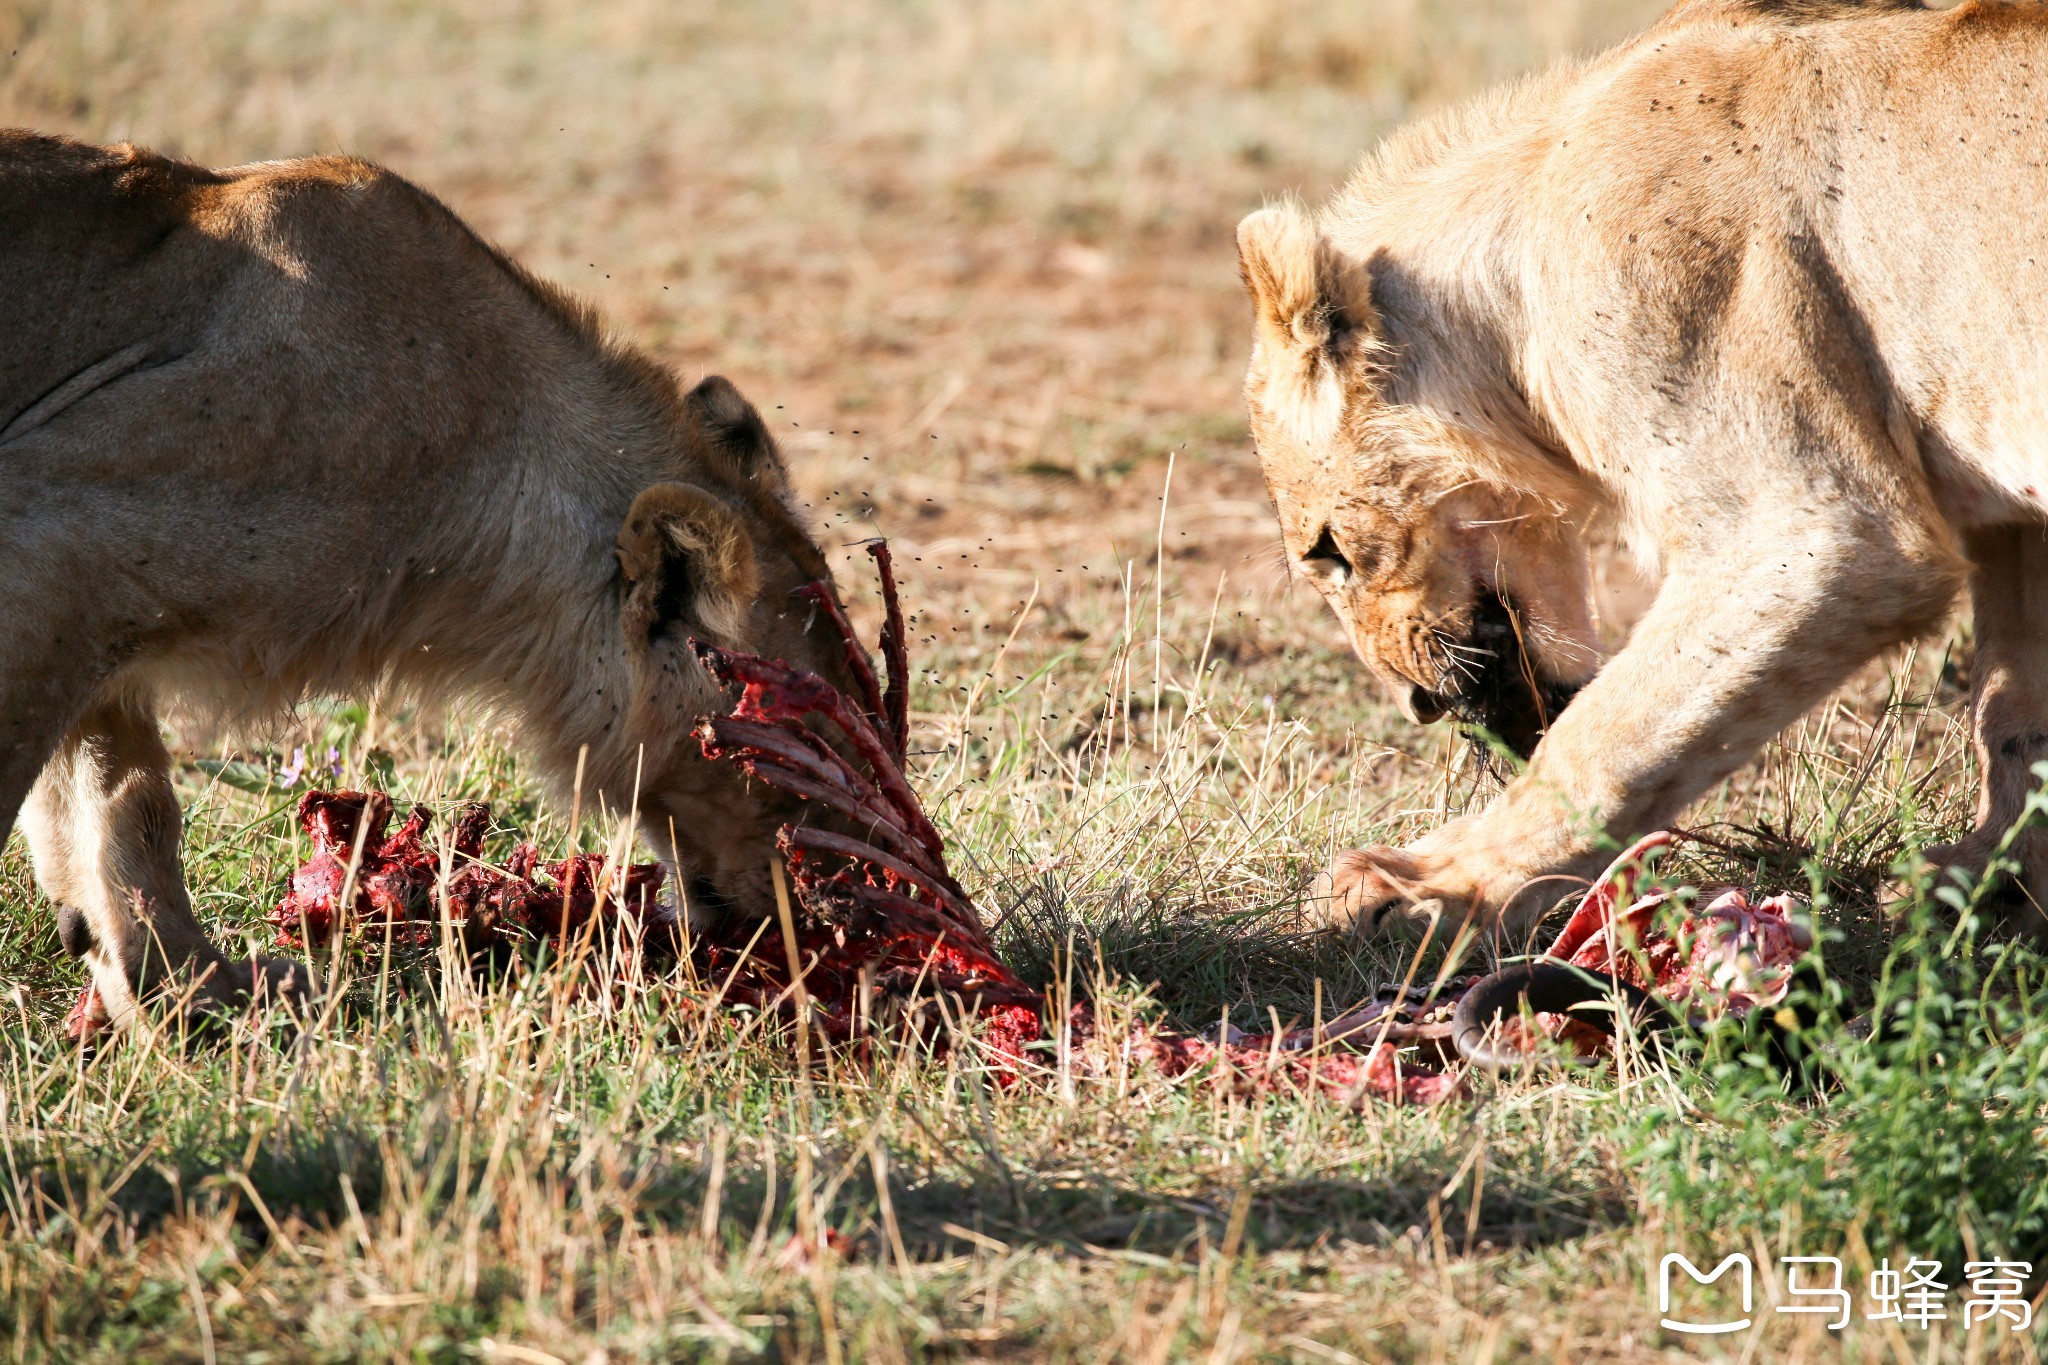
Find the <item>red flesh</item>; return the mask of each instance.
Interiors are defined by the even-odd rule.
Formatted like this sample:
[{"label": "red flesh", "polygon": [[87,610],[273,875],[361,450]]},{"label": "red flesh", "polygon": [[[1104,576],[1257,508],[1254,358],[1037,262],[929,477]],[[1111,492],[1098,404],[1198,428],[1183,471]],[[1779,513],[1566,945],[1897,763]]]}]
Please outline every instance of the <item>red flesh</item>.
[{"label": "red flesh", "polygon": [[643,930],[674,930],[675,914],[657,898],[665,873],[659,865],[635,865],[608,873],[603,855],[581,854],[539,869],[535,846],[521,843],[501,869],[480,861],[490,808],[474,803],[461,807],[447,841],[425,838],[432,815],[416,805],[398,831],[385,836],[393,805],[383,793],[309,791],[301,798],[298,822],[315,843],[314,855],[294,873],[291,891],[268,918],[278,929],[282,947],[330,946],[337,940],[360,946],[431,947],[445,922],[472,952],[525,938],[558,940],[581,931],[600,910],[631,915]]}]

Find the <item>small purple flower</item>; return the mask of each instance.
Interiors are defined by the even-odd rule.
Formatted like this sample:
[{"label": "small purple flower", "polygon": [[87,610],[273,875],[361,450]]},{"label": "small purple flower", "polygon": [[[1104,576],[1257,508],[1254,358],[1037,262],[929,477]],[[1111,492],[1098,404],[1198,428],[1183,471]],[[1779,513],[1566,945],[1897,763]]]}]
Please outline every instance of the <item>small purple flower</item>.
[{"label": "small purple flower", "polygon": [[305,754],[302,747],[294,747],[291,763],[278,774],[279,785],[286,787],[296,786],[306,770]]}]

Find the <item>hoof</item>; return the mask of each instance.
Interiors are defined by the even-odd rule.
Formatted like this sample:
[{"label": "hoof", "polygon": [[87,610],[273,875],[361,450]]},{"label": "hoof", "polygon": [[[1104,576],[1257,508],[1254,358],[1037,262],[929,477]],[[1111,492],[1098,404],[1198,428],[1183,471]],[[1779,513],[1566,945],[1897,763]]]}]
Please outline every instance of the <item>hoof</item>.
[{"label": "hoof", "polygon": [[58,907],[56,918],[59,940],[64,952],[75,960],[83,959],[94,946],[96,941],[85,913],[74,906],[66,905]]}]

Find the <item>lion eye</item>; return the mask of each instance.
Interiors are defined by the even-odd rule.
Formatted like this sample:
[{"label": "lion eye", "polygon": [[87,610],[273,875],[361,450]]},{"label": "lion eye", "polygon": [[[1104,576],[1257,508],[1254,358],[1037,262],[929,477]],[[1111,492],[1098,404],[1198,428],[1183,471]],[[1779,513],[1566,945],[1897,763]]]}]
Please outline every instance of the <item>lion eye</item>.
[{"label": "lion eye", "polygon": [[1326,523],[1315,543],[1302,558],[1303,568],[1313,576],[1329,580],[1341,587],[1353,571],[1353,566],[1338,546],[1330,528]]}]

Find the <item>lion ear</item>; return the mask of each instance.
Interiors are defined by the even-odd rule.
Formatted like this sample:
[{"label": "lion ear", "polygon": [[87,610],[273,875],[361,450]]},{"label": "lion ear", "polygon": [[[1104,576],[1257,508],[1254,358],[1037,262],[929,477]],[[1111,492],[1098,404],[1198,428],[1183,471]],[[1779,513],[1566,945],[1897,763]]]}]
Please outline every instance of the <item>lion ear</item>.
[{"label": "lion ear", "polygon": [[1259,351],[1265,358],[1247,381],[1260,386],[1255,402],[1306,446],[1319,447],[1330,441],[1340,428],[1348,399],[1342,358],[1368,353],[1376,347],[1369,274],[1363,266],[1347,260],[1300,209],[1290,204],[1254,212],[1240,223],[1238,235],[1241,269],[1254,303]]},{"label": "lion ear", "polygon": [[1259,339],[1267,348],[1314,361],[1350,332],[1371,332],[1374,322],[1368,274],[1363,266],[1346,260],[1301,209],[1291,204],[1262,209],[1242,219],[1237,234],[1241,271],[1254,303]]},{"label": "lion ear", "polygon": [[724,376],[714,375],[702,380],[684,395],[683,404],[693,434],[707,451],[714,454],[741,476],[757,480],[782,481],[785,475],[778,448],[758,410]]},{"label": "lion ear", "polygon": [[649,646],[673,635],[700,634],[726,645],[743,644],[746,619],[759,593],[759,574],[752,537],[743,519],[724,502],[698,486],[663,482],[644,489],[634,500],[617,539],[616,553],[625,588],[621,622],[628,641]]}]

